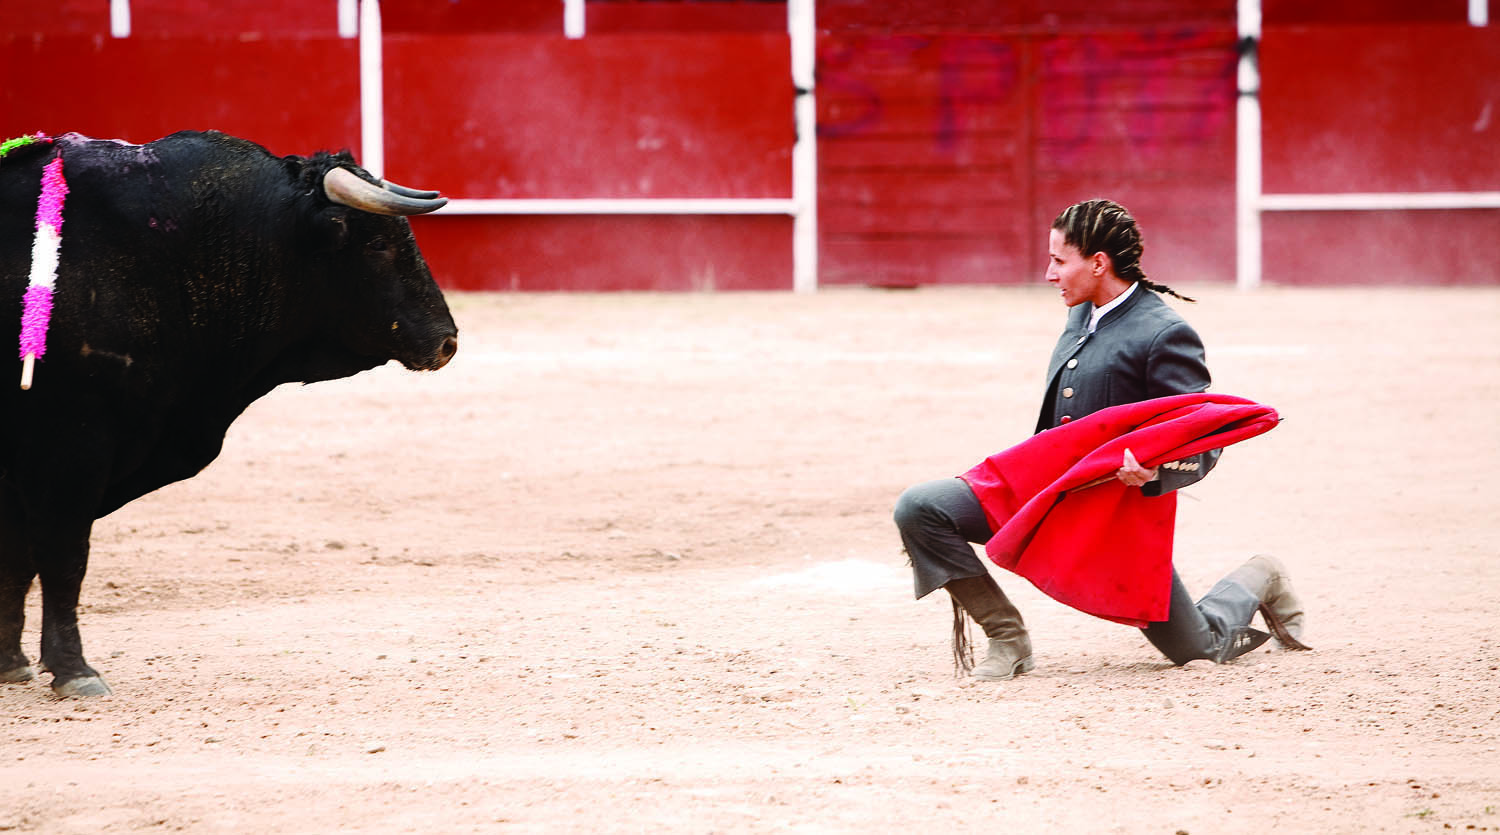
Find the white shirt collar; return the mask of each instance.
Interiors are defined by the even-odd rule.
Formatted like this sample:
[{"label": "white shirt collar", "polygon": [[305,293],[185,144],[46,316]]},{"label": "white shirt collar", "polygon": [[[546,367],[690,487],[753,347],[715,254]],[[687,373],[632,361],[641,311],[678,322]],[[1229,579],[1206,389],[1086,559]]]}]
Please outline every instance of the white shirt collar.
[{"label": "white shirt collar", "polygon": [[1087,333],[1094,333],[1099,322],[1106,314],[1120,305],[1136,290],[1139,282],[1131,282],[1126,290],[1105,305],[1093,309]]}]

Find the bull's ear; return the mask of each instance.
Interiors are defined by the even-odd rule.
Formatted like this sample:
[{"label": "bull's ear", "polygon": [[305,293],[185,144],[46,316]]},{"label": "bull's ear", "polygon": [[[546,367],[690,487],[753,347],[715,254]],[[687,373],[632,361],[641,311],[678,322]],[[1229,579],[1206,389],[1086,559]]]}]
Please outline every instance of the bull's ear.
[{"label": "bull's ear", "polygon": [[313,248],[320,253],[330,253],[342,249],[346,243],[349,235],[347,219],[348,210],[335,206],[328,206],[312,214],[308,230],[308,238]]}]

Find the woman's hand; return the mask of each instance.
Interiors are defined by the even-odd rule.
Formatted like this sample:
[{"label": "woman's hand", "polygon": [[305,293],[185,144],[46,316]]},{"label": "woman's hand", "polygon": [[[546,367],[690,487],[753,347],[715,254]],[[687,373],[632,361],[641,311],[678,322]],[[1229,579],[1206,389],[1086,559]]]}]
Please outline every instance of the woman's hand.
[{"label": "woman's hand", "polygon": [[1116,476],[1119,480],[1128,486],[1139,487],[1149,482],[1156,480],[1158,476],[1158,468],[1149,468],[1142,467],[1134,456],[1130,449],[1126,448],[1124,451],[1122,467],[1117,471]]}]

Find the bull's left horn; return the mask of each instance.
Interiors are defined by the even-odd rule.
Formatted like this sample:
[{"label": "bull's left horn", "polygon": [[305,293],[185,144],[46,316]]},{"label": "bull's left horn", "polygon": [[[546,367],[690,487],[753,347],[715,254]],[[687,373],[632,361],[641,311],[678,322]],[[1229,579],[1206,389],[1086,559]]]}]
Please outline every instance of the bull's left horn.
[{"label": "bull's left horn", "polygon": [[439,197],[440,191],[414,189],[391,182],[387,180],[381,180],[382,188],[403,196],[422,199],[431,199]]},{"label": "bull's left horn", "polygon": [[366,181],[347,169],[335,166],[325,174],[323,185],[326,196],[333,202],[353,208],[384,215],[401,216],[423,214],[437,210],[447,203],[447,199],[440,197],[430,198],[409,196]]}]

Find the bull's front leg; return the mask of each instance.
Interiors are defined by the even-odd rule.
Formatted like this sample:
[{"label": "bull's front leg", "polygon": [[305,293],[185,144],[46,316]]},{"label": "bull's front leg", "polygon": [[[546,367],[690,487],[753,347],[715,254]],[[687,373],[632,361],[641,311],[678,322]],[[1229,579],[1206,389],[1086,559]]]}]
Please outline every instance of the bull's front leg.
[{"label": "bull's front leg", "polygon": [[34,678],[35,674],[21,644],[25,610],[25,601],[35,574],[25,535],[25,528],[19,505],[0,484],[0,682],[25,682]]},{"label": "bull's front leg", "polygon": [[30,569],[29,560],[7,547],[4,538],[0,538],[0,683],[28,682],[36,676],[22,647],[21,639],[24,622],[25,602],[34,572]]},{"label": "bull's front leg", "polygon": [[32,550],[41,582],[42,612],[41,663],[53,675],[52,688],[57,695],[64,697],[89,697],[109,695],[112,691],[99,674],[85,661],[76,612],[81,587],[86,571],[92,522],[49,527],[47,534],[33,536]]}]

